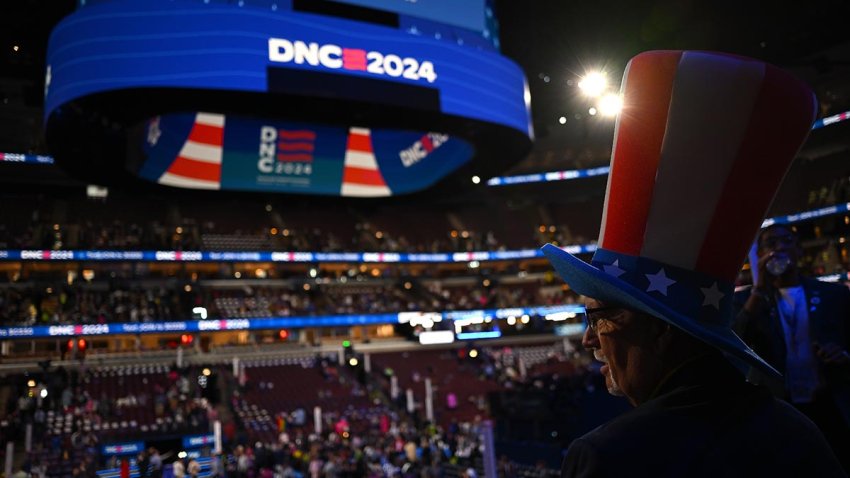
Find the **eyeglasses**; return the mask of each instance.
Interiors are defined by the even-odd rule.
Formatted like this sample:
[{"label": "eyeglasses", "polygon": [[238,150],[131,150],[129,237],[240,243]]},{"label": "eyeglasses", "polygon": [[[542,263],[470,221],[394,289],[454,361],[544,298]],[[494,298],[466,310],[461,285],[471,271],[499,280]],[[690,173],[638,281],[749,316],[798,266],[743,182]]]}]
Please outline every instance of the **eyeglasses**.
[{"label": "eyeglasses", "polygon": [[[587,327],[588,326],[595,334],[598,330],[598,325],[600,320],[607,320],[619,315],[627,309],[625,307],[618,305],[614,305],[610,306],[606,306],[593,308],[586,308],[585,313]],[[609,311],[618,311],[621,313],[611,314],[604,314]]]}]

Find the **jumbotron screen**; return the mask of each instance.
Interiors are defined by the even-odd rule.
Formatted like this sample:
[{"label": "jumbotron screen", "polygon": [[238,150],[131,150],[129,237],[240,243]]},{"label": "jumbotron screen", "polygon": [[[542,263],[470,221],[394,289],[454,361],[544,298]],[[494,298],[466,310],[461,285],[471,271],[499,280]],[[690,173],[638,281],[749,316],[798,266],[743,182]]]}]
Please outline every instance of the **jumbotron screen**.
[{"label": "jumbotron screen", "polygon": [[[263,2],[114,0],[93,2],[64,19],[51,34],[45,73],[45,122],[47,139],[59,164],[101,185],[123,175],[171,187],[376,198],[415,193],[445,183],[466,184],[472,173],[487,176],[522,157],[531,147],[530,96],[522,69],[495,49],[495,18],[489,0],[348,0],[341,2],[291,3],[291,8],[263,8]],[[113,119],[123,127],[94,131],[82,121],[92,115]],[[367,21],[372,17],[390,16],[394,22]]]},{"label": "jumbotron screen", "polygon": [[485,0],[337,0],[338,2],[351,4],[381,10],[393,12],[402,15],[406,15],[464,28],[478,32],[483,32],[487,28],[485,12],[486,4]]}]

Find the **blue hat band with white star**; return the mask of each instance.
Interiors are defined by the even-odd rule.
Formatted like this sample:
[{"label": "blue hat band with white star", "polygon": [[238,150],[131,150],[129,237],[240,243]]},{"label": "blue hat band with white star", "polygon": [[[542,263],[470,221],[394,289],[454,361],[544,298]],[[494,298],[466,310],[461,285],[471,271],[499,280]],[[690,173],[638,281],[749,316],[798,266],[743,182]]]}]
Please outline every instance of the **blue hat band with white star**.
[{"label": "blue hat band with white star", "polygon": [[625,282],[637,289],[643,291],[653,299],[684,316],[710,325],[730,326],[733,318],[732,299],[734,284],[714,278],[698,272],[684,269],[643,257],[633,256],[598,248],[592,259],[591,264],[610,276]]}]

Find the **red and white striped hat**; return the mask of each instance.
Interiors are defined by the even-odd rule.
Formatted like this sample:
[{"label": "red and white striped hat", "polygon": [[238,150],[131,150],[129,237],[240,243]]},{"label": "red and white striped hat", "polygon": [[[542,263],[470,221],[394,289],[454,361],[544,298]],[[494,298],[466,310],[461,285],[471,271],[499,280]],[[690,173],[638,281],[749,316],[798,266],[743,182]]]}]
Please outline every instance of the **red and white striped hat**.
[{"label": "red and white striped hat", "polygon": [[738,359],[771,374],[779,374],[751,350],[731,329],[733,282],[782,179],[811,128],[818,103],[807,85],[780,69],[757,60],[718,53],[695,51],[649,51],[634,57],[627,66],[622,86],[623,108],[617,120],[611,166],[598,248],[590,265],[548,243],[542,250],[565,281],[580,294],[636,308],[671,323]]}]

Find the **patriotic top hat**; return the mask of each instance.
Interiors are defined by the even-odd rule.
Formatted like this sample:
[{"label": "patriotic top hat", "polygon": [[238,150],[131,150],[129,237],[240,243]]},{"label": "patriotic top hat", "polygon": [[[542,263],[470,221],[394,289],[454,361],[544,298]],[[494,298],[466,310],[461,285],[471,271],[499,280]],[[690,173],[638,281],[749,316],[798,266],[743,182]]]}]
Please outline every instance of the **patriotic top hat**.
[{"label": "patriotic top hat", "polygon": [[589,264],[549,243],[541,249],[563,279],[579,294],[630,307],[658,317],[724,352],[739,367],[753,366],[769,375],[780,376],[731,330],[734,280],[784,175],[811,128],[816,112],[816,98],[805,84],[776,67],[751,59],[719,53],[691,51],[650,51],[635,56],[627,65],[622,86],[623,108],[617,120],[611,166],[597,251]]}]

